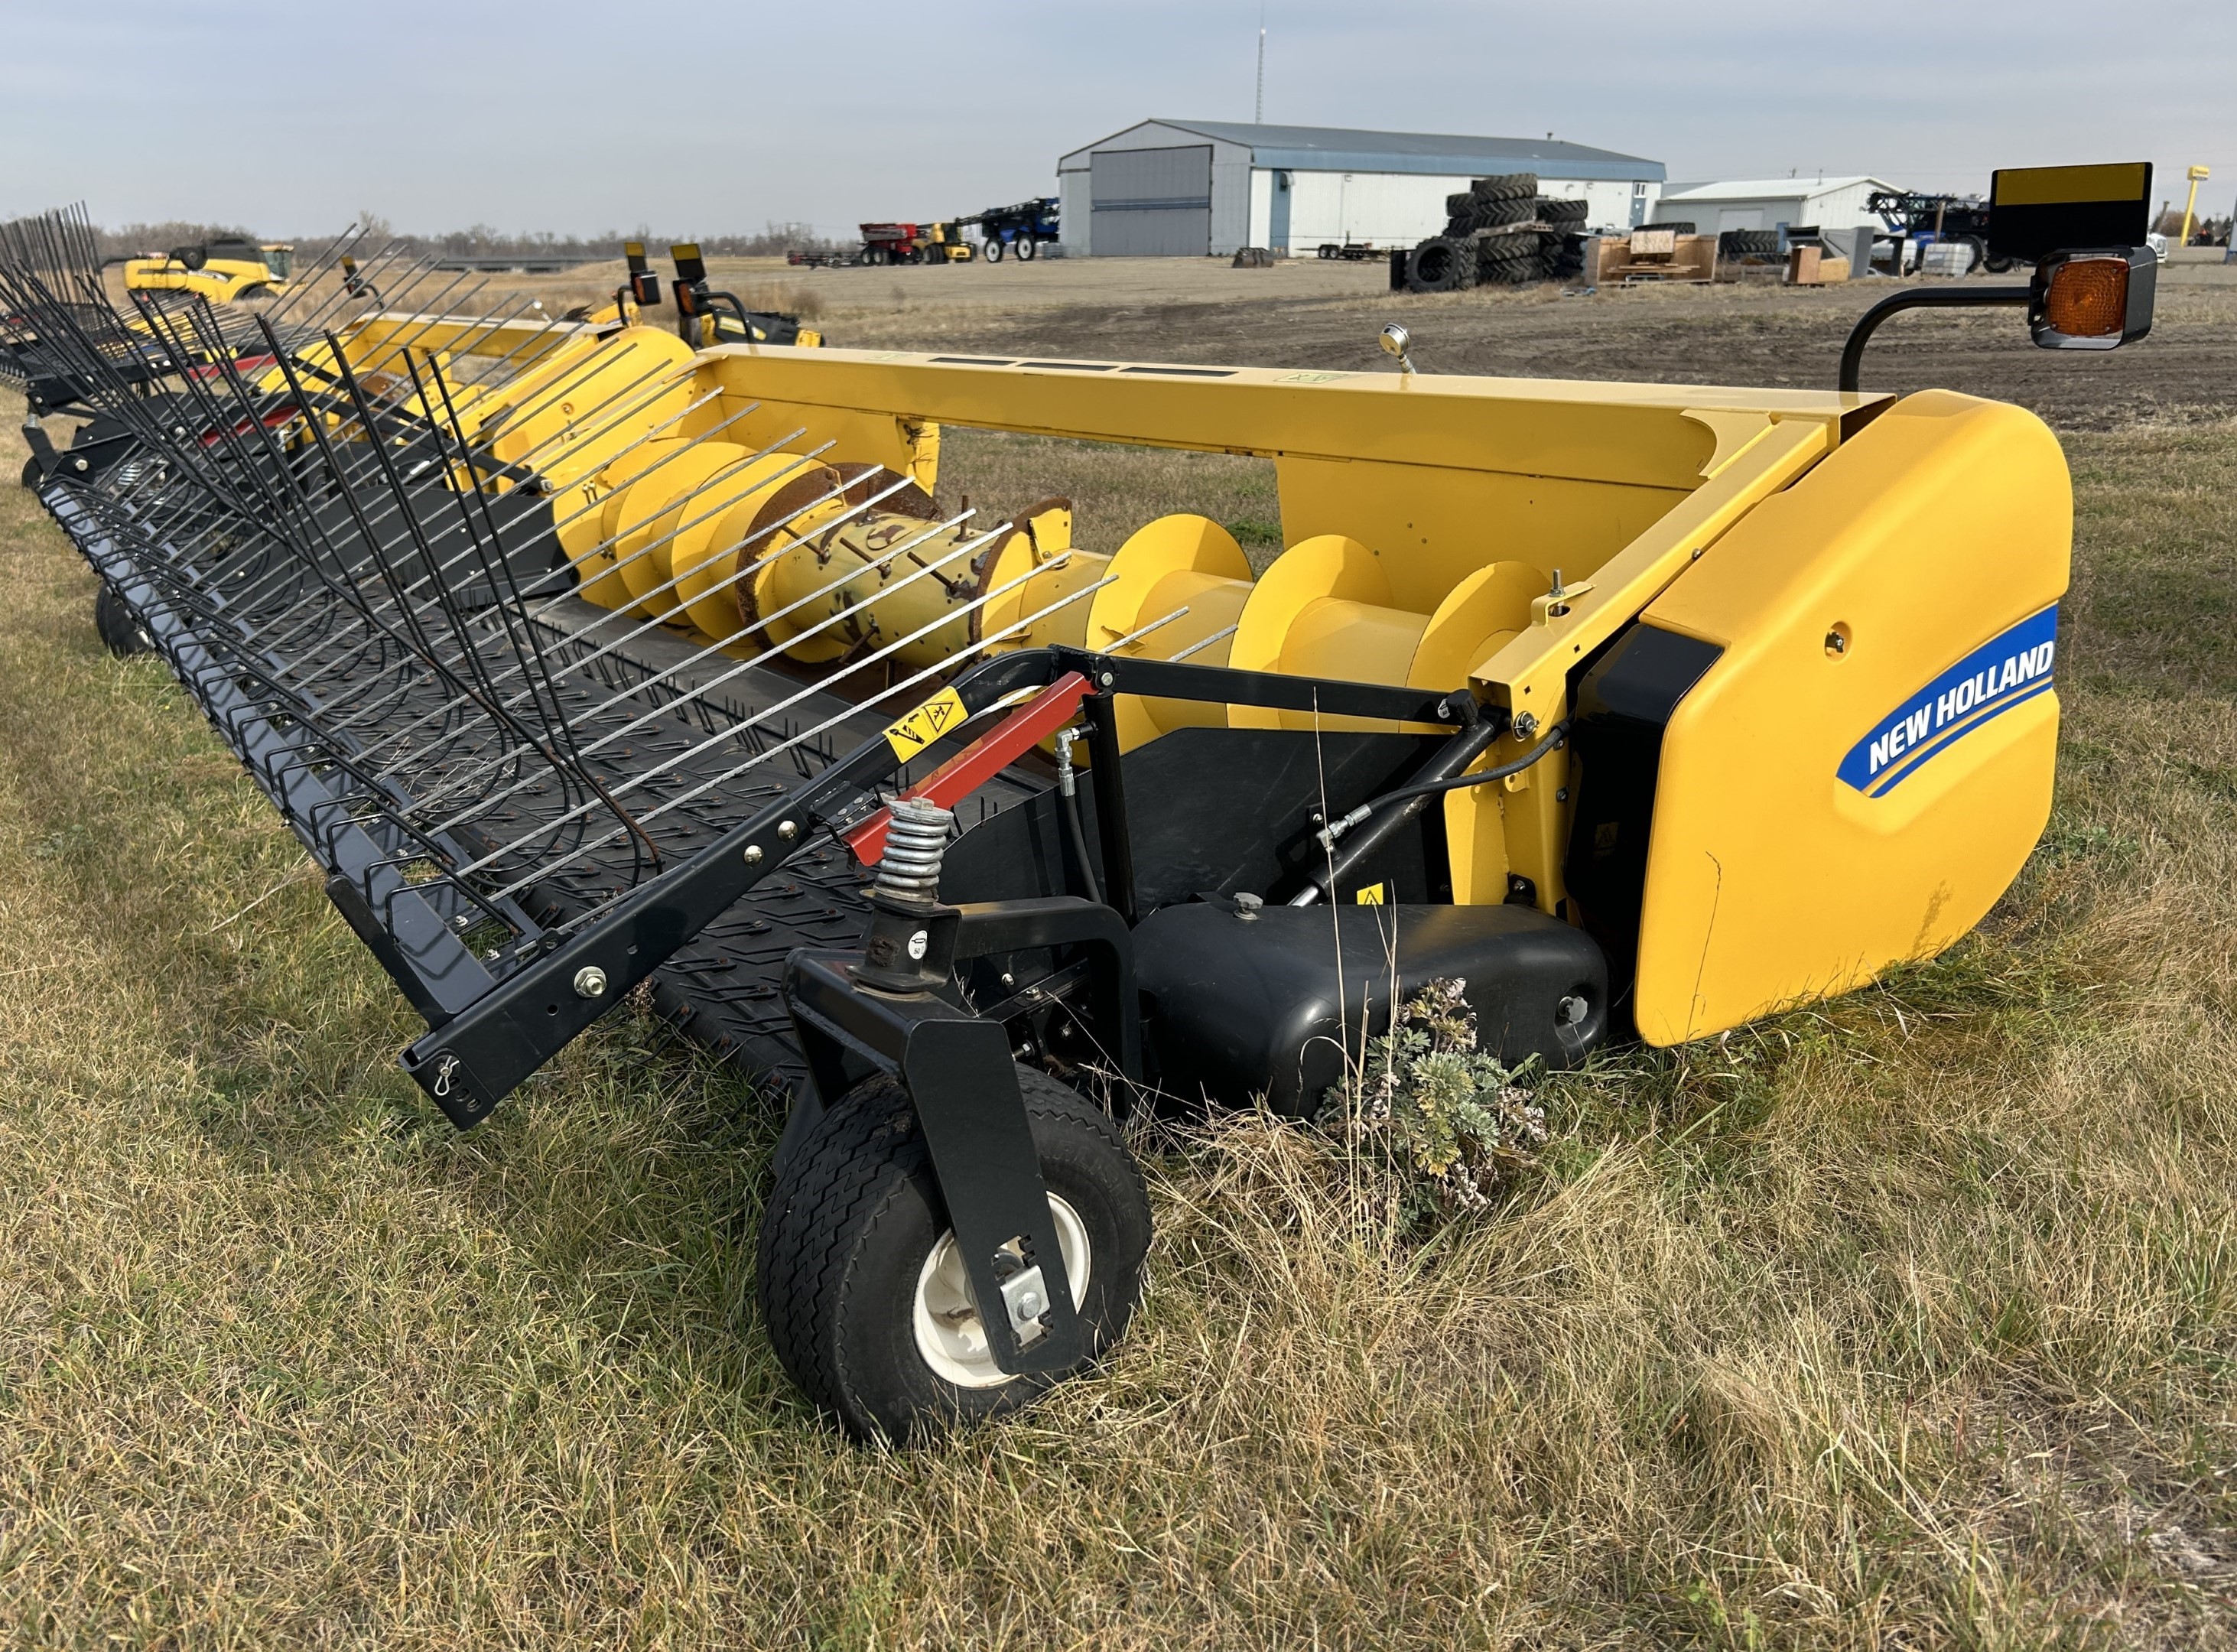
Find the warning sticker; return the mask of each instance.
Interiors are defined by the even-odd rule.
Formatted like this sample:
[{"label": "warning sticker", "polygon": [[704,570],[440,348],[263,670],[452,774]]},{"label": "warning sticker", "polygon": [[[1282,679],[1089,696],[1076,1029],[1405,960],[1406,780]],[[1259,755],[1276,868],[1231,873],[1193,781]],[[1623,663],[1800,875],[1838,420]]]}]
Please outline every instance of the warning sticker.
[{"label": "warning sticker", "polygon": [[918,755],[966,720],[968,714],[960,696],[950,687],[914,710],[883,730],[886,740],[898,757],[905,761]]},{"label": "warning sticker", "polygon": [[1362,905],[1382,905],[1386,903],[1387,884],[1381,882],[1357,889],[1355,895],[1355,903]]}]

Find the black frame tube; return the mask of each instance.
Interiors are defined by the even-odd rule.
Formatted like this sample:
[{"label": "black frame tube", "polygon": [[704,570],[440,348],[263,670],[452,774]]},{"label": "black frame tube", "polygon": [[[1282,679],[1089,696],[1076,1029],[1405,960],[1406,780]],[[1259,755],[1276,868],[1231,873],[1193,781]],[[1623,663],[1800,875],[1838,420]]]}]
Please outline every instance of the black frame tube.
[{"label": "black frame tube", "polygon": [[1838,387],[1842,392],[1858,393],[1862,355],[1865,346],[1881,323],[1899,311],[1922,307],[1979,307],[2029,304],[2034,297],[2032,287],[1999,287],[1967,289],[1956,287],[1914,289],[1894,294],[1873,306],[1858,320],[1845,341],[1841,357]]}]

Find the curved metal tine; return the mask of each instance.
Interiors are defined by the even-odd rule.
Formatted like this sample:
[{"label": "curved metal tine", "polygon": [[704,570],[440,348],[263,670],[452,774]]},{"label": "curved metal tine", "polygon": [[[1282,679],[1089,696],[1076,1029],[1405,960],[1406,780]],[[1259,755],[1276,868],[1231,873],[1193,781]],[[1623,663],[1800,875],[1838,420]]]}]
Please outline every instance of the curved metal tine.
[{"label": "curved metal tine", "polygon": [[[666,391],[664,387],[657,387],[637,404],[618,413],[604,425],[595,426],[584,435],[578,427],[571,433],[587,440],[594,440],[633,417]],[[618,400],[643,387],[647,380],[663,373],[657,365],[584,413],[584,420],[595,419]],[[571,435],[569,430],[556,431],[510,462],[518,465],[528,464]],[[428,461],[422,461],[423,468],[433,470],[435,474],[423,479],[408,479],[415,488],[424,492],[444,486],[443,472]],[[370,519],[377,527],[387,522],[405,507],[393,499],[372,513]],[[431,575],[423,575],[406,588],[413,591]],[[459,559],[455,555],[444,565],[445,571]]]},{"label": "curved metal tine", "polygon": [[[309,337],[338,325],[352,325],[381,311],[392,300],[378,290],[382,286],[401,297],[433,270],[433,258],[410,252],[399,239],[391,239],[373,255],[358,274],[367,289],[353,294],[345,283],[337,283],[314,314],[298,321],[302,336]],[[346,314],[347,321],[338,323],[330,318]]]},{"label": "curved metal tine", "polygon": [[[550,737],[579,761],[572,729],[553,684],[538,629],[527,624],[522,613],[519,591],[485,489],[459,489],[457,498],[460,524],[475,552],[484,578],[503,592],[492,611],[530,691],[530,699]],[[439,394],[450,435],[462,454],[468,446],[446,383],[437,374],[432,387]],[[429,400],[429,389],[415,372],[412,378],[423,405]],[[480,529],[488,535],[489,552],[484,553],[475,524],[478,516]]]},{"label": "curved metal tine", "polygon": [[[549,707],[538,704],[538,720],[545,725],[542,741],[516,716],[494,704],[484,658],[449,592],[438,582],[435,593],[443,616],[462,652],[456,666],[484,691],[475,697],[484,711],[518,734],[551,766],[564,785],[571,779],[597,796],[621,823],[622,829],[639,840],[656,865],[659,860],[657,849],[606,790],[600,780],[551,748],[553,731]],[[411,525],[419,556],[432,566],[434,558],[415,521]],[[391,488],[399,485],[386,446],[376,449]],[[354,398],[359,394],[353,374],[345,373]],[[464,521],[471,536],[472,518],[469,512]],[[563,727],[558,732],[562,741],[567,737]]]},{"label": "curved metal tine", "polygon": [[[666,390],[664,386],[651,392],[638,406],[623,410],[604,425],[594,426],[585,437],[578,426],[553,433],[511,462],[516,465],[527,463],[572,433],[587,439],[595,439],[620,425]],[[425,459],[406,479],[417,497],[448,486],[445,469]],[[657,365],[586,412],[584,420],[596,420],[614,404],[643,386],[647,380],[662,373],[663,366]],[[372,520],[379,525],[405,508],[401,501],[393,499],[373,514]]]},{"label": "curved metal tine", "polygon": [[[642,621],[625,633],[588,653],[566,661],[554,671],[554,681],[563,680],[587,668],[599,659],[608,656],[648,631],[659,630],[666,623],[660,617],[654,617]],[[843,484],[841,487],[827,492],[817,499],[808,502],[784,519],[756,530],[741,541],[737,549],[742,552],[745,546],[789,525],[808,512],[834,498],[842,495],[848,484]],[[738,571],[709,588],[709,594],[728,588],[741,579],[750,576],[756,570],[749,565],[741,567]],[[724,504],[680,526],[675,532],[678,532],[723,513],[733,506],[736,501],[726,501]],[[857,511],[867,508],[906,484],[905,480],[898,481],[874,499],[851,507],[843,515],[852,515]],[[828,449],[829,443],[799,459],[801,464],[812,463],[816,455]],[[649,595],[655,595],[673,586],[677,580],[672,579]],[[751,458],[765,457],[777,450],[773,446]],[[750,627],[742,627],[725,641],[743,636]],[[541,624],[538,615],[531,614],[527,617],[531,624]],[[385,736],[373,743],[376,748],[391,736]],[[412,730],[408,728],[393,731],[397,734],[407,733]],[[431,710],[426,716],[431,717],[437,713]],[[752,462],[750,459],[739,464]],[[583,715],[595,715],[595,711]],[[845,519],[843,516],[834,520]],[[703,656],[693,656],[695,659]]]},{"label": "curved metal tine", "polygon": [[[486,693],[487,688],[479,650],[475,646],[465,617],[457,606],[449,590],[439,580],[431,588],[434,601],[426,607],[440,617],[456,651],[454,664]],[[407,511],[404,522],[414,550],[425,566],[434,566],[438,558],[417,518]],[[376,439],[371,445],[376,462],[392,492],[400,486],[387,444]],[[354,372],[345,364],[342,376],[353,400],[360,402],[368,430],[373,428],[369,411],[362,406],[363,393]],[[416,629],[418,615],[408,616]]]},{"label": "curved metal tine", "polygon": [[[369,541],[362,555],[353,562],[345,561],[355,577],[363,577],[363,571],[370,565],[373,569],[373,578],[379,578],[379,565],[383,553],[392,552],[405,543],[409,534],[386,536],[368,530],[362,531],[361,537]],[[405,595],[400,600],[386,590],[376,600],[383,611],[391,606],[410,606],[434,574],[423,574],[410,581],[404,588]],[[462,552],[446,559],[441,565],[441,571],[446,571],[471,552]],[[393,498],[382,510],[381,519],[398,513],[397,501]],[[665,427],[664,424],[648,433],[648,438]],[[677,418],[687,416],[694,408],[687,407]],[[632,415],[626,413],[617,417],[616,422]],[[711,393],[697,406],[720,393]],[[361,520],[372,519],[364,518],[361,509],[360,514]]]},{"label": "curved metal tine", "polygon": [[[649,704],[644,711],[579,748],[584,757],[661,717],[675,715],[679,708],[700,701],[724,685],[770,665],[773,656],[763,656],[740,663],[704,683]],[[612,694],[608,699],[580,714],[577,720],[588,724],[625,702],[640,698],[645,691],[717,651],[719,644]],[[937,574],[940,570],[985,546],[1013,525],[1007,523],[960,543],[946,554],[885,586],[884,595]],[[860,575],[857,569],[760,621],[763,625],[823,598]],[[449,819],[440,829],[452,830],[511,795],[510,791],[478,798],[472,806]],[[845,622],[850,615],[844,611],[828,615],[786,640],[794,645]],[[937,525],[908,544],[894,546],[877,565],[885,565],[942,530],[967,519],[969,512]],[[931,630],[952,622],[953,614],[935,622]],[[850,667],[829,680],[841,680],[855,668]],[[1041,565],[1026,576],[1044,571],[1052,565]],[[727,738],[734,730],[727,730],[713,738]],[[734,637],[760,626],[742,627]],[[767,713],[748,720],[757,724]]]},{"label": "curved metal tine", "polygon": [[[310,561],[308,548],[295,537],[307,528],[340,563],[338,552],[317,514],[301,495],[295,472],[263,419],[261,398],[243,384],[236,363],[228,357],[213,362],[211,373],[230,390],[240,416],[221,406],[206,378],[195,380],[193,392],[211,418],[218,442],[235,454],[238,469],[246,472],[263,494],[264,512],[253,514],[258,526],[301,558]],[[244,440],[247,430],[254,434]]]},{"label": "curved metal tine", "polygon": [[[341,498],[370,553],[379,577],[393,596],[399,585],[393,563],[386,557],[381,540],[366,527],[362,509],[353,490],[343,489]],[[431,640],[419,624],[419,615],[409,604],[396,605],[398,620],[409,634],[410,641],[405,644],[408,652],[417,655],[445,680],[452,680],[447,663],[438,657]],[[314,447],[331,462],[332,443],[322,420],[313,419],[307,421]],[[293,363],[283,359],[280,365],[292,387],[299,386]],[[368,616],[371,624],[384,624],[381,621]]]},{"label": "curved metal tine", "polygon": [[[654,821],[824,733],[857,714],[852,707],[756,753],[751,759],[713,776],[637,817],[641,827],[649,827]],[[1106,575],[934,665],[923,669],[894,684],[888,693],[901,692],[952,671],[967,659],[1114,582],[1115,576]],[[489,895],[493,902],[507,899],[612,840],[612,832],[581,845],[563,860],[539,867],[533,875],[508,883]],[[624,896],[618,893],[551,927],[553,934],[577,931]],[[461,875],[487,863],[485,860],[460,868]],[[1058,558],[1034,572],[1047,572]]]},{"label": "curved metal tine", "polygon": [[[448,317],[443,311],[425,307],[409,318],[419,325],[409,339],[386,340],[383,347],[392,352],[408,346]],[[459,272],[435,294],[431,303],[439,303],[446,300],[452,290],[470,280],[473,272]],[[387,371],[388,354],[356,365],[355,369],[360,374]],[[460,302],[470,301],[491,283],[485,278],[471,285]],[[333,340],[335,330],[327,327],[320,335]],[[360,312],[357,319],[362,322],[368,312]]]},{"label": "curved metal tine", "polygon": [[[755,715],[675,753],[657,763],[632,774],[610,790],[616,800],[644,788],[656,779],[725,742],[758,730],[777,715],[805,699],[829,691],[830,684],[882,662],[901,649],[982,607],[1057,564],[1053,558],[854,663],[828,679],[805,686]],[[636,817],[641,828],[692,797],[759,764],[768,757],[797,743],[795,739],[756,755],[747,763]],[[947,669],[981,646],[975,644],[910,680]],[[547,823],[541,830],[554,829],[584,812],[579,809]],[[612,841],[610,836],[584,844],[577,855]],[[472,871],[488,862],[485,857],[460,869]],[[835,723],[856,714],[857,707],[833,718]],[[1081,594],[1100,586],[1083,587]],[[1060,553],[1066,561],[1072,553]]]},{"label": "curved metal tine", "polygon": [[298,274],[290,277],[290,290],[267,312],[276,324],[288,320],[288,312],[332,270],[337,268],[341,256],[353,253],[367,232],[354,221],[341,233],[328,239],[325,250]]},{"label": "curved metal tine", "polygon": [[[649,466],[634,479],[643,479],[654,474],[666,465],[688,449],[688,446],[684,448],[679,448],[677,453],[666,455]],[[749,406],[724,420],[707,433],[710,437],[737,420],[745,417],[760,404],[756,403]],[[553,532],[556,536],[559,528],[577,519],[590,510],[599,507],[604,502],[602,500],[586,506],[554,525]],[[674,416],[677,420],[687,416],[698,406],[716,399],[721,393],[719,390],[710,393]],[[624,452],[632,451],[643,440],[650,439],[657,430],[674,421],[664,421],[663,426],[655,427],[655,432],[649,433],[637,442],[630,444]],[[420,579],[415,580],[410,589],[416,591],[422,585],[428,583],[430,576],[423,576]],[[466,552],[461,552],[439,565],[444,568],[447,568]]]},{"label": "curved metal tine", "polygon": [[[267,663],[267,668],[292,669],[281,659],[275,658],[266,638],[255,637],[246,627],[258,618],[254,610],[240,601],[238,592],[220,611],[206,598],[198,605],[208,617],[198,629],[207,638],[228,634],[239,638],[242,646],[253,647]],[[330,596],[346,605],[355,605],[356,592],[340,589],[308,558],[267,524],[257,524],[258,532],[267,545],[294,558],[294,565],[288,570],[299,577],[307,572],[314,583],[323,583]],[[229,442],[238,440],[238,433],[230,428],[231,420],[220,420],[228,426],[222,438]],[[259,433],[268,447],[273,446],[269,431],[258,424]],[[192,582],[203,592],[212,582],[207,578]],[[234,371],[228,362],[220,371],[233,378]]]}]

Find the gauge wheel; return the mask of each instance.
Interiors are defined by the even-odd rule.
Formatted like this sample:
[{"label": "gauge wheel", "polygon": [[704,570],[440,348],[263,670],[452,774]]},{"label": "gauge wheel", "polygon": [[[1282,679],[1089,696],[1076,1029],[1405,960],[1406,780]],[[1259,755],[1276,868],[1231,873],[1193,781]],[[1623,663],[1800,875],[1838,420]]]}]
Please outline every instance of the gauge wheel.
[{"label": "gauge wheel", "polygon": [[1144,1182],[1114,1124],[1080,1096],[1039,1071],[1020,1067],[1018,1076],[1088,1352],[1072,1371],[1008,1375],[994,1363],[948,1222],[926,1143],[904,1087],[884,1075],[856,1086],[816,1123],[782,1162],[762,1224],[757,1273],[761,1306],[777,1358],[811,1400],[860,1439],[917,1440],[1017,1410],[1099,1355],[1120,1337],[1138,1298],[1151,1226]]}]

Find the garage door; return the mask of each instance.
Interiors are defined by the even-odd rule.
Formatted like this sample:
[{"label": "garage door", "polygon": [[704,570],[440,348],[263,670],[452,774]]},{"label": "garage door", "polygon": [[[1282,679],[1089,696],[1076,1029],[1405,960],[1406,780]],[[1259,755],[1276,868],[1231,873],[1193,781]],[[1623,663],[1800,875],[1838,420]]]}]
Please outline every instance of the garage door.
[{"label": "garage door", "polygon": [[1204,145],[1093,153],[1092,158],[1092,216],[1090,251],[1096,256],[1204,256],[1210,249],[1211,146]]}]

